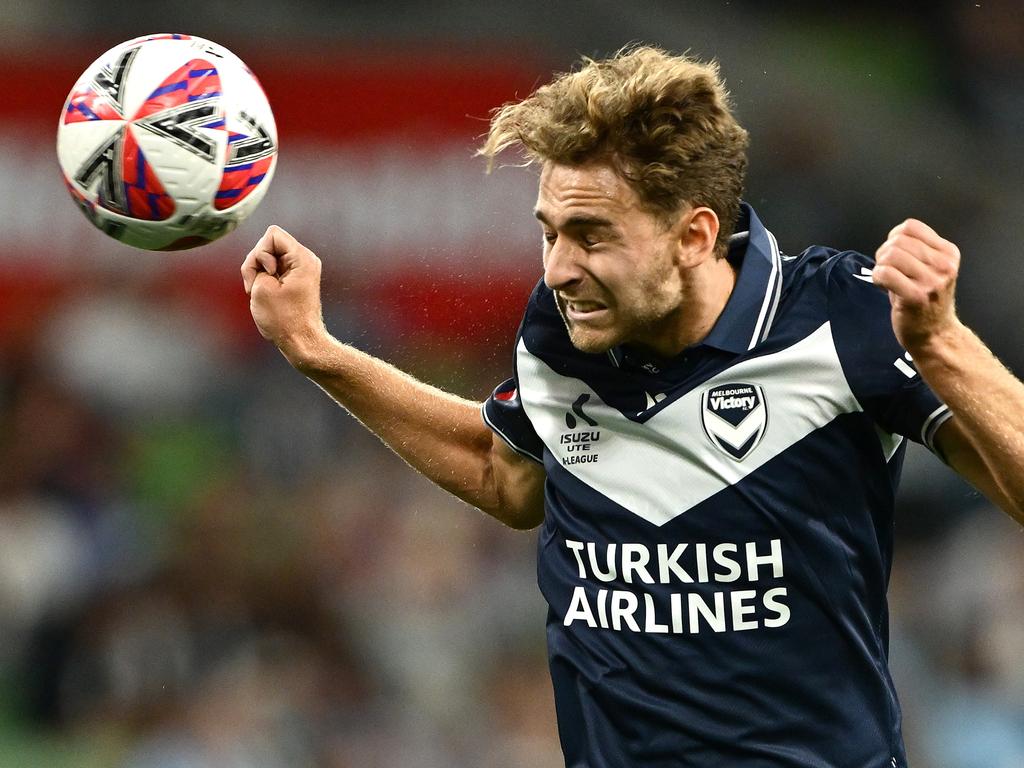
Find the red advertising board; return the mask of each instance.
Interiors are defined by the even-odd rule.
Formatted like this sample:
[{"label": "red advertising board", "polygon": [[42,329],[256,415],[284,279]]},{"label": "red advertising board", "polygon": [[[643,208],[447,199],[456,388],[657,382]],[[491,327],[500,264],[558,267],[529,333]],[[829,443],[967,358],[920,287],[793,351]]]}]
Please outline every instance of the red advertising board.
[{"label": "red advertising board", "polygon": [[53,149],[58,114],[72,84],[104,47],[40,56],[36,51],[5,55],[5,122],[0,131],[0,221],[8,248],[0,257],[0,330],[8,347],[29,333],[51,303],[86,284],[103,285],[97,275],[130,274],[156,296],[182,292],[181,270],[187,270],[189,290],[209,301],[208,312],[241,332],[250,327],[237,276],[238,263],[264,227],[273,221],[291,230],[324,258],[326,282],[348,302],[374,309],[389,326],[404,333],[421,332],[471,343],[509,342],[527,295],[540,272],[535,225],[529,213],[535,181],[529,170],[504,169],[487,176],[472,151],[492,109],[533,89],[542,68],[506,51],[450,53],[373,50],[340,53],[308,45],[291,45],[279,54],[227,41],[259,76],[274,109],[281,145],[277,174],[264,203],[240,230],[207,247],[175,254],[153,254],[128,248],[95,231],[76,210],[62,185]]}]

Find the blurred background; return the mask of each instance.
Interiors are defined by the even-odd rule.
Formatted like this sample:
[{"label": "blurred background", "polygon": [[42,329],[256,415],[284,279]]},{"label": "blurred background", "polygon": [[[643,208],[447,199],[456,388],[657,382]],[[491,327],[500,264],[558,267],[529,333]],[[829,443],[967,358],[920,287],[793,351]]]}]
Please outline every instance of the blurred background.
[{"label": "blurred background", "polygon": [[[532,171],[507,166],[488,177],[471,153],[491,108],[526,93],[583,55],[604,55],[633,40],[718,59],[753,143],[747,197],[790,254],[816,242],[873,252],[892,226],[912,214],[961,246],[960,314],[1018,374],[1024,372],[1024,283],[1018,261],[1024,234],[1024,20],[1019,1],[861,3],[840,14],[810,2],[461,0],[443,3],[322,0],[150,3],[0,0],[0,50],[5,108],[0,133],[0,766],[159,768],[310,766],[317,768],[542,768],[561,765],[543,643],[544,609],[534,581],[534,534],[510,531],[431,488],[283,361],[252,327],[237,271],[243,256],[271,221],[285,226],[324,258],[327,323],[336,335],[464,396],[481,400],[510,370],[514,330],[530,288],[541,274]],[[222,42],[246,60],[262,80],[278,119],[282,155],[269,195],[250,220],[216,244],[193,251],[157,255],[124,247],[90,227],[63,189],[53,149],[58,113],[77,75],[102,51],[134,35],[185,32]],[[906,740],[916,768],[1019,768],[1024,760],[1024,538],[1013,524],[920,448],[909,455],[896,523],[899,541],[892,581],[892,663],[904,706]]]}]

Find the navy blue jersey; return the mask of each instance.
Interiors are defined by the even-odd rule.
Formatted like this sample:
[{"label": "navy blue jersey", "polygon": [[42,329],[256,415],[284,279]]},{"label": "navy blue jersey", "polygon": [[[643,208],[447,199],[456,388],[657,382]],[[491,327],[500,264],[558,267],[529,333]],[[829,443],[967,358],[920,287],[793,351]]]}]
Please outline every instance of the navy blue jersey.
[{"label": "navy blue jersey", "polygon": [[606,354],[586,354],[573,348],[550,291],[541,283],[533,293],[517,337],[514,377],[497,388],[484,405],[484,419],[511,447],[546,467],[545,518],[539,537],[538,583],[548,603],[548,645],[562,747],[571,768],[783,768],[882,768],[905,765],[898,702],[888,667],[887,584],[891,565],[894,498],[907,437],[928,445],[950,413],[922,380],[892,331],[888,296],[870,282],[871,260],[860,254],[813,246],[798,257],[785,257],[751,209],[745,205],[729,255],[740,267],[736,288],[707,339],[670,360],[651,360],[617,347]]}]

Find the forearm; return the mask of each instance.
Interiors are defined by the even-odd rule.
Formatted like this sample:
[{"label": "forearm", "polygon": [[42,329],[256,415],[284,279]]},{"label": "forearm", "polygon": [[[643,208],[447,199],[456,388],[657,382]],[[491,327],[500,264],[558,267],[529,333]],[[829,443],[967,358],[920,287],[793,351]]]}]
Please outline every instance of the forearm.
[{"label": "forearm", "polygon": [[491,432],[482,421],[479,405],[425,384],[385,362],[327,336],[301,344],[282,347],[282,351],[293,366],[320,387],[415,469],[441,487],[472,505],[500,517],[500,506],[491,465]]},{"label": "forearm", "polygon": [[388,364],[333,339],[323,325],[319,289],[322,262],[281,227],[271,226],[241,263],[243,286],[250,299],[250,310],[261,335],[273,342],[292,364],[350,412],[412,466],[437,485],[513,527],[526,528],[536,526],[543,517],[543,468],[506,447],[483,422],[478,405],[424,384]]},{"label": "forearm", "polygon": [[953,412],[962,430],[984,462],[1010,509],[1005,510],[1024,524],[1024,384],[1005,368],[979,338],[959,321],[946,331],[937,335],[920,348],[912,351],[915,363],[922,377]]}]

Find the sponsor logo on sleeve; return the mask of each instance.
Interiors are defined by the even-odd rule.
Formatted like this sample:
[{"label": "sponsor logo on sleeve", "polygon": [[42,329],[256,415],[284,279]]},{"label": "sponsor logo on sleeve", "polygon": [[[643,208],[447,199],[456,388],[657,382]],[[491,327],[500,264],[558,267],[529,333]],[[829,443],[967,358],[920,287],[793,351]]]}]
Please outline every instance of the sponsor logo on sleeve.
[{"label": "sponsor logo on sleeve", "polygon": [[[570,431],[562,434],[559,441],[565,455],[561,456],[562,464],[566,466],[587,463],[595,463],[599,460],[599,456],[594,446],[600,439],[599,423],[584,411],[583,406],[590,400],[590,394],[584,393],[575,400],[571,407],[571,412],[565,412],[565,423]],[[586,424],[590,429],[577,429]]]}]

